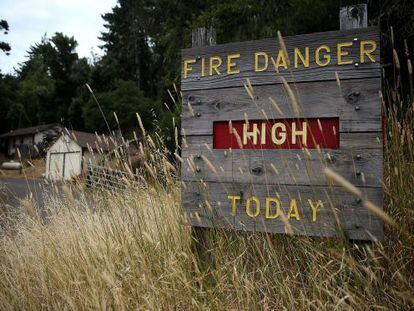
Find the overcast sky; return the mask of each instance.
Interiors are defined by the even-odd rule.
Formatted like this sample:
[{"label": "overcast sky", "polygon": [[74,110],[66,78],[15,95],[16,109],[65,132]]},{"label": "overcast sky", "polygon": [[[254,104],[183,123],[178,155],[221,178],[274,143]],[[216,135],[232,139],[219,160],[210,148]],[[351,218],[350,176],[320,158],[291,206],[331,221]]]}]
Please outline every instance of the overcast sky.
[{"label": "overcast sky", "polygon": [[91,47],[96,52],[101,53],[97,46],[102,44],[97,38],[104,29],[101,14],[108,12],[116,5],[117,0],[0,0],[0,19],[6,19],[9,25],[9,35],[0,34],[0,41],[5,41],[9,43],[12,49],[9,57],[0,52],[0,69],[2,73],[12,73],[17,64],[25,60],[26,52],[30,46],[41,40],[42,36],[46,33],[48,37],[52,36],[55,32],[62,32],[69,36],[74,36],[78,43],[77,53],[81,56],[91,57]]}]

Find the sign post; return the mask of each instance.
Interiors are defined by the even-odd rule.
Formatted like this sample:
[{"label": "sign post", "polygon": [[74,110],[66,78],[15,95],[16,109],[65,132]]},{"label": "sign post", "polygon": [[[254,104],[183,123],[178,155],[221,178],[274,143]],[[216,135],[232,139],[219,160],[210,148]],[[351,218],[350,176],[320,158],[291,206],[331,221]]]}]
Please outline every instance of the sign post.
[{"label": "sign post", "polygon": [[382,168],[383,156],[380,96],[380,45],[378,28],[370,27],[288,37],[208,46],[199,46],[182,51],[182,90],[183,94],[182,127],[183,142],[182,147],[182,203],[189,222],[194,227],[214,227],[248,231],[256,231],[316,236],[339,236],[344,233],[349,239],[362,240],[381,239],[383,235],[382,222],[363,207],[361,200],[340,187],[329,182],[323,174],[324,167],[330,168],[357,186],[367,199],[382,207]]}]

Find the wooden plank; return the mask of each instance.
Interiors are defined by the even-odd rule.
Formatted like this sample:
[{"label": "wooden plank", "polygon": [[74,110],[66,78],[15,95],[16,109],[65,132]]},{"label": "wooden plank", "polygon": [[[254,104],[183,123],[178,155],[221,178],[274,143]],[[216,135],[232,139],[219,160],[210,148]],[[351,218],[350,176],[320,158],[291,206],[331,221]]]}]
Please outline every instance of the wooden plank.
[{"label": "wooden plank", "polygon": [[[211,46],[216,45],[216,32],[213,26],[210,24],[209,28],[203,27],[193,29],[192,34],[192,47]],[[197,250],[199,243],[204,244],[202,243],[206,240],[205,231],[203,228],[199,228],[195,227],[196,228],[192,228],[192,234],[194,238],[193,242],[197,242],[193,245]],[[204,248],[204,250],[208,248]]]},{"label": "wooden plank", "polygon": [[[281,56],[278,39],[270,39],[183,50],[183,70],[182,85],[183,95],[182,128],[183,139],[182,150],[182,201],[190,224],[197,227],[219,227],[240,230],[285,233],[286,225],[279,216],[275,220],[265,216],[265,198],[272,198],[273,202],[280,200],[283,214],[287,216],[295,234],[322,236],[338,236],[342,227],[347,238],[369,240],[373,236],[382,239],[382,222],[367,211],[358,200],[343,189],[332,185],[323,174],[324,167],[330,167],[359,188],[366,197],[382,209],[382,167],[383,157],[380,95],[380,65],[379,28],[362,29],[304,35],[284,38],[290,60],[289,69],[274,70],[271,59]],[[339,149],[307,150],[278,149],[256,150],[236,149],[232,144],[215,144],[224,148],[231,145],[233,149],[213,149],[213,125],[215,121],[243,121],[247,119],[256,121],[302,118],[335,118],[335,123],[339,118]],[[362,39],[376,42],[376,48],[372,55],[374,60],[367,59],[361,64],[360,50]],[[325,66],[316,63],[315,49],[323,45],[330,47],[330,62]],[[303,53],[309,47],[309,66],[293,65],[295,47]],[[300,108],[299,114],[294,112],[281,77],[285,78],[290,84]],[[221,74],[205,73],[211,56],[223,63],[217,67]],[[343,57],[352,63],[339,64],[339,43],[349,42],[345,50],[350,53]],[[298,202],[299,211],[298,220],[289,213],[291,202]],[[216,127],[216,139],[230,139],[224,129]],[[248,208],[247,202],[252,202],[252,197],[255,204],[262,204],[256,215],[251,215],[254,204]],[[202,41],[206,41],[206,29],[192,33]],[[247,77],[254,87],[250,97],[244,87]],[[268,56],[268,67],[262,71],[255,69],[255,65],[264,66],[263,55]],[[322,205],[316,215],[310,204],[319,200]],[[240,197],[240,202],[232,208],[229,195]],[[260,142],[259,146],[274,147],[266,144],[269,132],[261,129],[267,138]],[[255,52],[263,52],[261,61],[255,63]],[[277,112],[269,97],[276,101],[282,113]],[[327,129],[322,127],[322,135],[318,139],[326,139]],[[244,132],[240,123],[233,122],[238,131]],[[236,65],[230,70],[232,53]],[[326,146],[338,148],[337,142]],[[341,81],[339,87],[336,80],[338,75]]]},{"label": "wooden plank", "polygon": [[356,4],[356,5],[341,7],[339,16],[340,22],[340,29],[342,30],[349,29],[364,28],[368,26],[367,8],[367,4]]},{"label": "wooden plank", "polygon": [[[293,113],[292,105],[282,85],[267,85],[254,87],[255,100],[253,101],[244,88],[234,88],[214,90],[202,90],[183,92],[182,127],[186,135],[212,135],[214,121],[245,120],[245,113],[250,120],[262,119],[266,116],[271,119],[293,118],[298,116]],[[300,117],[309,118],[340,117],[340,132],[356,132],[381,131],[381,111],[379,94],[380,86],[380,78],[341,81],[341,88],[338,87],[336,81],[305,83],[299,83],[291,85],[300,108]],[[275,100],[282,113],[277,112],[269,97]]]},{"label": "wooden plank", "polygon": [[[380,66],[379,31],[377,27],[327,32],[285,37],[284,40],[291,64],[289,69],[279,68],[277,74],[271,60],[271,56],[277,61],[277,54],[280,49],[278,40],[274,38],[254,41],[223,44],[212,47],[202,47],[182,50],[182,73],[181,86],[183,91],[202,89],[209,89],[233,87],[242,87],[246,82],[246,78],[250,79],[252,85],[260,85],[281,83],[280,77],[284,77],[289,82],[336,80],[336,71],[341,79],[356,79],[374,77],[380,77]],[[212,55],[222,58],[222,67],[219,67],[220,74],[202,75],[201,70],[203,58],[208,60]],[[367,61],[360,63],[360,40],[372,40],[376,42],[377,48],[372,54],[375,62]],[[315,50],[321,45],[327,45],[331,50],[331,57],[330,62],[327,66],[321,67],[315,63]],[[337,43],[352,42],[352,46],[345,48],[350,53],[344,59],[352,60],[353,64],[337,65]],[[305,47],[309,47],[309,67],[299,66],[294,67],[294,49],[298,48],[304,53]],[[255,52],[263,52],[268,54],[268,69],[260,72],[255,71]],[[227,62],[227,55],[238,54],[236,69],[240,72],[235,74],[228,74],[226,70]],[[191,65],[192,71],[184,74],[184,60],[195,60]],[[259,62],[260,66],[264,64]]]},{"label": "wooden plank", "polygon": [[197,47],[208,46],[214,46],[216,43],[216,32],[214,28],[210,25],[210,27],[202,27],[196,28],[192,30],[192,46],[193,48]]},{"label": "wooden plank", "polygon": [[368,146],[377,144],[378,148],[368,149],[363,146],[353,148],[327,149],[321,151],[315,150],[220,150],[214,150],[202,145],[197,149],[197,147],[183,150],[182,156],[184,160],[182,167],[182,180],[224,182],[248,182],[259,185],[276,184],[303,185],[326,185],[327,181],[322,172],[325,167],[329,167],[354,184],[361,186],[381,186],[383,174],[382,166],[383,156],[382,146],[377,140],[374,134],[372,134],[366,142]]},{"label": "wooden plank", "polygon": [[[214,171],[210,169],[210,165],[206,164],[205,160],[195,160],[197,170],[195,171],[185,162],[182,167],[182,180],[202,180],[208,182],[248,182],[259,185],[275,184],[306,185],[324,185],[328,183],[322,172],[327,167],[332,169],[355,185],[364,186],[381,186],[383,174],[382,165],[382,151],[374,149],[367,151],[357,149],[366,157],[356,161],[356,154],[332,151],[323,156],[311,151],[311,158],[296,150],[279,152],[275,154],[265,151],[261,154],[257,151],[233,151],[229,157],[224,156],[220,151],[214,151],[205,157],[212,163]],[[328,157],[335,158],[334,162],[329,162]],[[188,159],[191,155],[184,158],[184,162]]]},{"label": "wooden plank", "polygon": [[[291,199],[296,199],[300,220],[291,217],[288,221],[295,234],[315,236],[340,236],[340,224],[349,239],[370,239],[369,233],[380,239],[383,235],[381,221],[367,211],[357,199],[339,187],[295,186],[279,186],[275,185],[257,186],[245,183],[215,183],[211,182],[206,185],[195,182],[187,182],[182,194],[183,205],[186,212],[189,223],[194,226],[207,227],[218,227],[249,231],[259,231],[279,233],[285,233],[285,225],[280,216],[275,219],[266,219],[265,214],[265,201],[267,197],[278,198],[281,203],[281,209],[288,218]],[[368,199],[378,206],[382,208],[382,188],[360,188]],[[255,195],[260,202],[260,210],[256,218],[246,215],[246,200]],[[312,199],[314,206],[319,199],[323,205],[317,210],[315,219],[313,219],[313,212],[307,199]],[[230,196],[235,195],[241,197],[236,202],[236,213],[234,217],[233,213]],[[274,204],[270,213],[275,213]],[[251,203],[251,208],[255,212],[255,206]]]}]

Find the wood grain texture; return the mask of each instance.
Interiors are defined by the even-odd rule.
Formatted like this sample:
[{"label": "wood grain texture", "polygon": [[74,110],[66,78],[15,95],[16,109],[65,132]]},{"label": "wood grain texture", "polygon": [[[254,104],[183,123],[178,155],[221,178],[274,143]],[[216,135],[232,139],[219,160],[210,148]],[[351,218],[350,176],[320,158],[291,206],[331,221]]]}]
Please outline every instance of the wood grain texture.
[{"label": "wood grain texture", "polygon": [[357,4],[355,5],[341,7],[339,16],[340,22],[340,30],[350,29],[363,28],[368,26],[368,21],[367,4]]},{"label": "wood grain texture", "polygon": [[303,150],[212,150],[212,136],[194,136],[186,141],[186,147],[182,154],[184,161],[182,165],[182,179],[186,181],[195,181],[202,180],[208,182],[247,182],[259,185],[277,184],[284,185],[324,185],[328,183],[323,173],[324,167],[329,167],[354,184],[360,186],[380,187],[382,183],[383,172],[382,165],[383,158],[382,141],[377,133],[366,133],[357,140],[355,135],[343,133],[341,138],[342,142],[340,149],[309,150],[307,152]]},{"label": "wood grain texture", "polygon": [[[192,65],[193,71],[188,74],[186,79],[182,73],[181,86],[183,91],[202,89],[211,89],[233,87],[242,87],[246,82],[246,78],[250,79],[252,85],[259,85],[281,83],[280,77],[284,77],[289,82],[317,81],[336,80],[336,71],[341,79],[350,79],[380,77],[380,58],[379,31],[377,27],[309,34],[287,37],[283,38],[285,43],[289,57],[293,59],[294,48],[310,47],[310,64],[308,68],[303,67],[284,69],[279,69],[279,73],[275,72],[273,65],[269,58],[269,69],[265,72],[254,72],[254,52],[266,52],[276,60],[276,54],[279,49],[279,44],[276,38],[253,41],[223,44],[212,47],[202,47],[182,50],[182,59],[196,59],[197,61]],[[373,54],[376,63],[368,62],[362,63],[356,68],[354,64],[346,65],[337,65],[336,44],[342,42],[356,42],[352,47],[346,49],[351,53],[347,58],[359,63],[359,40],[374,40],[377,44],[377,49]],[[223,58],[223,66],[226,66],[226,55],[239,53],[238,66],[239,74],[228,74],[223,70],[222,75],[201,76],[201,57],[219,56]],[[331,49],[331,61],[329,65],[322,67],[316,65],[314,51],[320,45],[328,45]]]},{"label": "wood grain texture", "polygon": [[[311,34],[284,38],[291,61],[294,48],[310,47],[310,66],[280,70],[276,75],[269,58],[269,71],[254,72],[254,52],[264,52],[275,58],[279,49],[278,39],[270,39],[183,50],[183,59],[194,58],[193,70],[186,79],[182,79],[183,100],[182,119],[182,203],[190,225],[198,227],[216,227],[240,230],[286,233],[286,225],[279,219],[267,219],[264,215],[265,197],[276,197],[281,200],[283,213],[288,215],[289,203],[292,198],[296,199],[300,208],[300,220],[290,219],[289,223],[295,234],[318,236],[340,236],[342,231],[348,239],[370,240],[372,235],[381,240],[383,236],[382,221],[370,214],[355,197],[340,187],[332,185],[324,176],[323,169],[328,166],[358,187],[366,197],[382,209],[383,146],[380,102],[378,93],[380,89],[380,69],[379,30],[375,28],[369,28]],[[245,120],[246,115],[249,120],[338,117],[340,124],[340,149],[308,150],[214,150],[212,139],[214,121]],[[226,66],[225,55],[240,53],[238,64],[239,74],[201,77],[198,72],[203,57],[220,56]],[[353,42],[348,59],[359,63],[359,40],[375,40],[378,49],[373,53],[376,62],[337,66],[336,43],[348,41]],[[331,63],[325,67],[315,65],[314,48],[324,44],[331,47]],[[246,199],[255,194],[261,202],[260,213],[255,217],[246,215]],[[290,86],[300,107],[299,116],[293,112],[291,100],[281,82],[280,76],[285,77]],[[313,221],[312,209],[307,205],[308,199],[323,201],[323,208],[319,210],[317,220]],[[242,198],[237,207],[237,216],[233,215],[228,195],[238,195]],[[252,99],[248,94],[244,86],[248,77],[253,87]],[[276,111],[269,98],[276,102],[282,113]],[[335,72],[341,81],[338,87]]]},{"label": "wood grain texture", "polygon": [[[193,226],[227,228],[248,231],[260,231],[278,233],[286,233],[285,223],[280,218],[272,219],[265,219],[265,197],[279,198],[282,212],[288,217],[290,200],[294,197],[297,201],[300,219],[291,218],[288,222],[295,234],[315,236],[339,236],[342,230],[348,238],[353,239],[370,240],[368,232],[379,239],[383,238],[382,224],[380,220],[368,212],[357,199],[339,187],[295,186],[288,186],[268,185],[264,187],[245,183],[217,183],[211,182],[206,185],[195,182],[186,182],[182,197],[183,203],[189,223]],[[246,215],[246,199],[254,195],[260,200],[260,213],[254,218]],[[382,188],[361,188],[367,198],[378,206],[382,207]],[[312,220],[312,212],[307,199],[315,201],[321,200],[323,205],[317,212],[316,221]],[[237,195],[241,197],[236,206],[236,216],[233,216],[229,195]]]},{"label": "wood grain texture", "polygon": [[192,30],[192,46],[193,48],[197,47],[208,46],[214,46],[216,43],[216,32],[214,28],[210,25],[207,29],[207,27],[202,27],[196,28]]},{"label": "wood grain texture", "polygon": [[[254,87],[255,100],[252,100],[244,88],[234,88],[214,90],[202,90],[183,93],[182,126],[186,135],[212,135],[214,121],[245,120],[245,113],[250,120],[265,119],[280,119],[297,117],[293,111],[292,105],[282,85],[267,85]],[[356,132],[381,131],[381,111],[379,94],[380,88],[380,78],[372,79],[343,81],[340,89],[334,81],[307,83],[299,83],[292,86],[297,101],[300,107],[300,113],[298,117],[311,118],[340,117],[340,132]],[[269,98],[270,97],[276,102],[283,115],[276,111]]]}]

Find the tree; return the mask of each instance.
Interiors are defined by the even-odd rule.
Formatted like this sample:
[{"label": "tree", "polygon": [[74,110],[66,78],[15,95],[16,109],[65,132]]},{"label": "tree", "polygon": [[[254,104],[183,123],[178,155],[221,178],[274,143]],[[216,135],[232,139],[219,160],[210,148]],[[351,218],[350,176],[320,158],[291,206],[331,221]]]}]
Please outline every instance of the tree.
[{"label": "tree", "polygon": [[74,99],[70,109],[77,109],[82,106],[82,116],[86,129],[90,131],[108,131],[105,124],[104,117],[113,131],[118,128],[114,115],[114,111],[117,114],[120,125],[122,129],[131,129],[137,127],[136,113],[139,113],[143,121],[145,127],[149,130],[153,129],[154,125],[154,120],[159,119],[161,110],[160,106],[157,102],[145,96],[134,81],[116,80],[115,87],[112,91],[97,94],[97,98],[105,115],[102,116],[98,107],[94,100],[89,97],[86,103],[82,103],[80,98]]},{"label": "tree", "polygon": [[[113,111],[117,112],[122,126],[126,132],[136,127],[135,112],[141,113],[148,129],[160,131],[165,138],[174,136],[171,119],[175,117],[175,124],[179,123],[179,105],[172,101],[167,90],[180,89],[181,49],[191,47],[191,31],[196,27],[207,26],[211,24],[215,27],[219,43],[275,37],[277,30],[281,30],[283,35],[290,35],[339,29],[338,13],[339,5],[337,0],[316,1],[308,0],[276,1],[260,0],[235,0],[231,1],[215,0],[198,1],[188,0],[175,1],[167,0],[118,0],[117,5],[108,13],[102,16],[106,30],[101,35],[104,55],[90,64],[85,58],[80,58],[76,52],[77,43],[75,39],[56,32],[51,38],[45,37],[29,49],[28,60],[21,65],[16,78],[0,76],[0,118],[1,126],[33,125],[40,122],[59,122],[64,119],[65,125],[81,130],[106,131],[106,124],[84,83],[89,83],[96,93],[111,127],[114,127]],[[407,51],[411,51],[413,46],[413,23],[407,22],[412,20],[413,1],[403,0],[386,0],[382,2],[369,1],[370,17],[374,24],[394,25],[395,45],[403,45],[400,36],[408,38]],[[0,31],[7,33],[9,27],[6,21],[0,20]],[[385,63],[393,56],[382,52]],[[341,6],[353,1],[343,0]],[[0,44],[0,50],[7,52],[6,48]],[[389,33],[383,36],[388,41]]]},{"label": "tree", "polygon": [[[27,126],[42,123],[56,122],[54,104],[55,88],[55,82],[48,71],[48,70],[41,55],[33,57],[27,72],[25,78],[20,81],[18,89],[18,101],[12,105],[8,115],[8,119],[18,126]],[[23,114],[24,119],[21,118]]]},{"label": "tree", "polygon": [[2,75],[0,72],[0,133],[6,132],[10,129],[11,125],[10,121],[7,117],[9,109],[16,101],[16,93],[15,91],[17,87],[17,78],[13,76],[9,75]]},{"label": "tree", "polygon": [[102,47],[106,53],[102,61],[106,66],[112,68],[112,81],[119,79],[134,81],[146,95],[151,95],[151,75],[150,70],[152,63],[152,55],[150,45],[150,29],[152,24],[154,1],[148,0],[119,0],[119,5],[115,6],[111,12],[103,15],[104,25],[108,32],[103,32],[100,39],[104,42]]},{"label": "tree", "polygon": [[[76,49],[77,43],[73,37],[68,37],[61,33],[57,33],[50,39],[44,37],[40,43],[36,44],[29,49],[29,59],[22,64],[18,73],[23,84],[30,76],[33,76],[33,70],[38,74],[41,66],[43,72],[48,76],[53,84],[53,88],[49,88],[53,93],[50,97],[51,102],[46,101],[38,107],[40,116],[44,117],[44,119],[33,118],[39,122],[49,122],[52,118],[55,123],[64,120],[68,120],[68,109],[73,99],[77,94],[77,89],[89,81],[90,72],[90,68],[86,58],[79,59]],[[39,80],[38,88],[43,88],[42,84],[45,80]],[[36,82],[29,79],[29,85],[35,85]]]},{"label": "tree", "polygon": [[[0,51],[2,51],[8,55],[10,54],[11,48],[9,44],[3,41],[0,41]],[[9,30],[9,26],[7,21],[2,19],[0,21],[0,31],[3,31],[4,34],[7,35]]]}]

